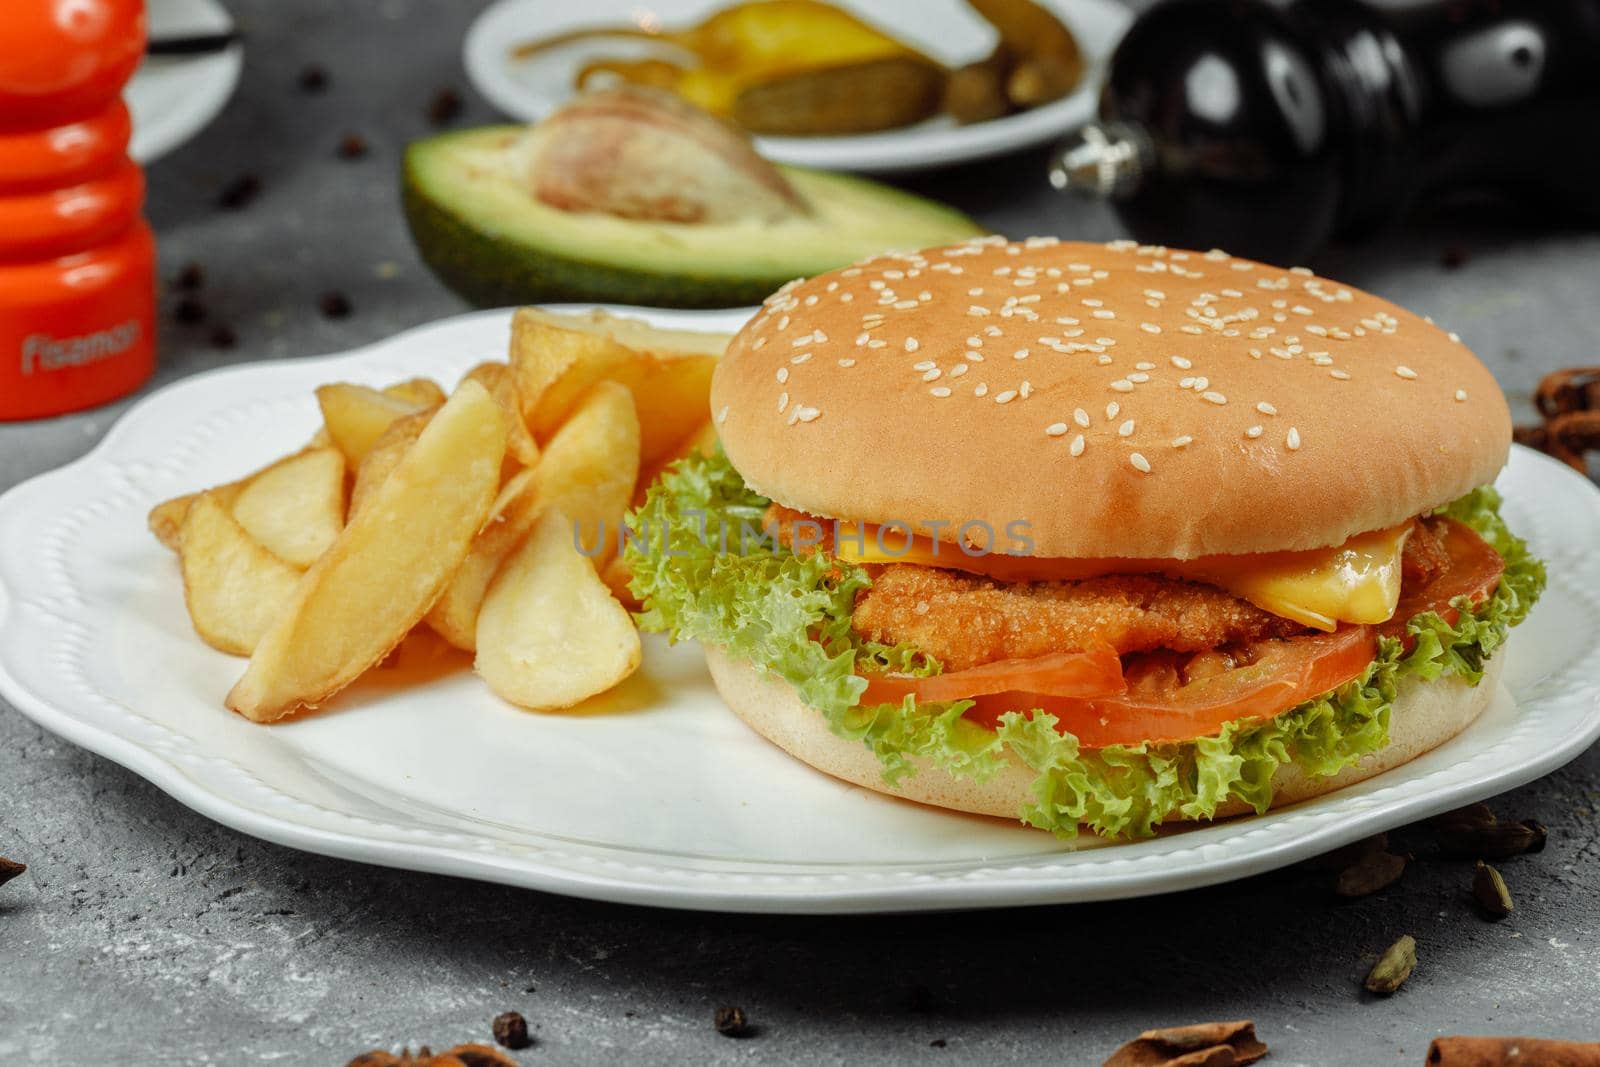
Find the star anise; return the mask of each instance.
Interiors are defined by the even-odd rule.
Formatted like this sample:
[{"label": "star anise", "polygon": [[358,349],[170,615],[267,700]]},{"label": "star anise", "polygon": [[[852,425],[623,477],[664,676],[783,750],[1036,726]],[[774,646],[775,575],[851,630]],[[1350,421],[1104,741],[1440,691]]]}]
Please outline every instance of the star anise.
[{"label": "star anise", "polygon": [[1600,450],[1600,367],[1577,367],[1554,372],[1542,379],[1535,393],[1534,401],[1544,421],[1540,425],[1517,427],[1515,433],[1516,441],[1545,452],[1582,472],[1587,472],[1587,453]]}]

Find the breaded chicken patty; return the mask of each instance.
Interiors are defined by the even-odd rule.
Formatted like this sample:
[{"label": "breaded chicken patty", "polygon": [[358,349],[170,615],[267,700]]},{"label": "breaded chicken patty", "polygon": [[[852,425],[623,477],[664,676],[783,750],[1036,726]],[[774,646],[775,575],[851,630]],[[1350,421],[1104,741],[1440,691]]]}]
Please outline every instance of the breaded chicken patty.
[{"label": "breaded chicken patty", "polygon": [[[1276,616],[1213,585],[1155,575],[1113,575],[1074,581],[1003,582],[979,575],[912,564],[868,565],[873,585],[858,596],[852,620],[853,629],[864,638],[888,644],[906,643],[940,660],[946,670],[960,670],[1003,659],[1026,658],[1108,644],[1120,654],[1158,650],[1197,652],[1269,638],[1282,638],[1310,632],[1304,625]],[[1418,523],[1407,543],[1401,563],[1404,583],[1425,583],[1449,564],[1447,555],[1426,521]],[[816,522],[822,531],[820,543],[803,545],[802,551],[830,551],[830,522],[774,505],[765,516],[781,542],[793,546],[797,522]],[[803,541],[815,541],[816,530],[807,526]]]}]

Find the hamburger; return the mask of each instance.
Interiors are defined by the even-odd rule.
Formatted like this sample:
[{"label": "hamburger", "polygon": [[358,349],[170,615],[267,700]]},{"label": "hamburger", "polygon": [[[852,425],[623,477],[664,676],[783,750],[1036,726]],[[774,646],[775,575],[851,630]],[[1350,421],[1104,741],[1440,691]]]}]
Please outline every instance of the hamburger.
[{"label": "hamburger", "polygon": [[1544,568],[1500,519],[1494,481],[1512,439],[1507,404],[1492,377],[1455,335],[1377,297],[1316,275],[1210,252],[991,237],[915,253],[883,255],[784,287],[734,337],[712,381],[711,408],[722,449],[669,470],[631,517],[627,557],[646,628],[701,642],[720,695],[747,724],[797,758],[832,776],[925,804],[1020,820],[1059,835],[1148,836],[1165,822],[1218,819],[1313,797],[1401,764],[1461,733],[1489,703],[1507,636],[1543,590]]}]

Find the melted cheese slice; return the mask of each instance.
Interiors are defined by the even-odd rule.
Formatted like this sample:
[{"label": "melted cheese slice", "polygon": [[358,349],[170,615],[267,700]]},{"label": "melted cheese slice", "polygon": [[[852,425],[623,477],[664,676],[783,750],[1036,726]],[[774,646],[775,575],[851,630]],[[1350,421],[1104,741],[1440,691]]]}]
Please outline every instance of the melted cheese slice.
[{"label": "melted cheese slice", "polygon": [[1411,521],[1389,529],[1357,535],[1340,546],[1325,549],[1240,556],[1211,556],[1189,561],[1149,559],[1050,559],[991,553],[970,555],[958,546],[891,528],[840,522],[834,548],[836,557],[854,563],[906,563],[966,571],[1008,581],[1078,580],[1110,574],[1152,573],[1213,584],[1275,615],[1330,632],[1341,622],[1375,624],[1393,616],[1400,596],[1402,551],[1414,525]]}]

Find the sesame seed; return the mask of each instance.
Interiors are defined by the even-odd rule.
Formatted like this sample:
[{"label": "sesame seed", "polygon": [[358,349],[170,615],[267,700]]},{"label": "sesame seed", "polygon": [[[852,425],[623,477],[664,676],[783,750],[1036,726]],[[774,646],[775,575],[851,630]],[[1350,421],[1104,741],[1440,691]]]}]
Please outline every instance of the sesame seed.
[{"label": "sesame seed", "polygon": [[1131,392],[1134,388],[1134,383],[1127,379],[1119,379],[1110,382],[1110,388],[1118,392]]},{"label": "sesame seed", "polygon": [[1256,404],[1256,409],[1263,414],[1269,415],[1277,415],[1277,409],[1271,404],[1265,401],[1261,401]]},{"label": "sesame seed", "polygon": [[880,339],[874,339],[868,343],[867,348],[873,350],[880,349],[886,346],[886,342]]},{"label": "sesame seed", "polygon": [[1092,308],[1099,308],[1103,306],[1103,301],[1095,298],[1084,298],[1081,302],[1084,306]]},{"label": "sesame seed", "polygon": [[952,367],[949,373],[949,377],[959,377],[964,375],[968,372],[969,368],[968,364],[964,363],[960,363]]},{"label": "sesame seed", "polygon": [[1180,388],[1185,389],[1192,388],[1197,379],[1191,376],[1187,376],[1179,380]]},{"label": "sesame seed", "polygon": [[979,383],[974,390],[974,396],[982,398],[988,394],[988,387],[986,383]]},{"label": "sesame seed", "polygon": [[969,316],[980,317],[990,315],[990,309],[976,305],[971,305],[967,312]]},{"label": "sesame seed", "polygon": [[1110,401],[1105,408],[1105,416],[1107,420],[1115,419],[1120,410],[1120,404],[1115,401]]},{"label": "sesame seed", "polygon": [[1193,378],[1193,387],[1198,391],[1205,391],[1209,386],[1209,379],[1204,376]]},{"label": "sesame seed", "polygon": [[1189,435],[1182,435],[1172,439],[1171,446],[1176,449],[1181,449],[1192,443],[1193,437]]},{"label": "sesame seed", "polygon": [[1147,361],[1140,361],[1135,364],[1136,370],[1147,371],[1155,369],[1155,364]]},{"label": "sesame seed", "polygon": [[787,408],[789,401],[789,394],[785,391],[780,394],[778,401],[778,412],[781,413]]},{"label": "sesame seed", "polygon": [[909,353],[917,351],[920,345],[917,339],[913,337],[907,337],[904,342],[904,350]]},{"label": "sesame seed", "polygon": [[1148,374],[1143,372],[1137,372],[1128,375],[1128,380],[1136,384],[1142,384],[1148,382],[1150,379]]},{"label": "sesame seed", "polygon": [[1180,328],[1182,332],[1190,334],[1198,335],[1203,333],[1203,329],[1197,325],[1191,324],[1186,324]]},{"label": "sesame seed", "polygon": [[980,287],[976,287],[968,289],[968,295],[974,297],[983,296],[984,290]]},{"label": "sesame seed", "polygon": [[984,328],[984,334],[990,337],[1000,337],[1003,332],[999,326],[995,325],[991,325]]},{"label": "sesame seed", "polygon": [[842,368],[849,368],[856,365],[856,360],[852,358],[842,358],[837,361],[839,366]]},{"label": "sesame seed", "polygon": [[926,371],[936,367],[937,363],[932,360],[924,360],[912,365],[913,369],[919,371]]},{"label": "sesame seed", "polygon": [[[715,421],[720,425],[726,422],[730,409],[728,405],[724,405],[717,414]],[[1464,399],[1464,394],[1458,394],[1458,399]]]},{"label": "sesame seed", "polygon": [[1457,389],[1454,395],[1454,399],[1458,402],[1465,402],[1467,399],[1467,395],[1466,391],[1462,389]]},{"label": "sesame seed", "polygon": [[805,407],[801,406],[796,408],[795,417],[801,422],[811,422],[818,418],[821,414],[820,410],[814,407]]},{"label": "sesame seed", "polygon": [[1098,309],[1092,312],[1094,318],[1101,319],[1114,319],[1115,315],[1113,311],[1105,309]]},{"label": "sesame seed", "polygon": [[1259,425],[1252,425],[1246,429],[1245,436],[1252,439],[1259,438],[1263,432],[1263,427]]},{"label": "sesame seed", "polygon": [[1151,470],[1151,466],[1147,459],[1139,452],[1132,452],[1129,457],[1129,462],[1134,468],[1142,473],[1148,474]]},{"label": "sesame seed", "polygon": [[1023,360],[1028,358],[1030,353],[1030,349],[1022,348],[1013,353],[1013,358],[1017,360]]},{"label": "sesame seed", "polygon": [[1452,331],[1447,334],[1451,342],[1460,343],[1461,339],[1458,333]]},{"label": "sesame seed", "polygon": [[1108,355],[1102,354],[1097,357],[1097,364],[1103,366],[1110,365],[1113,361],[1112,357]]},{"label": "sesame seed", "polygon": [[1301,439],[1297,428],[1291,427],[1286,436],[1285,443],[1287,448],[1292,451],[1300,449],[1301,443]]},{"label": "sesame seed", "polygon": [[925,382],[931,382],[936,380],[942,376],[942,372],[939,368],[935,367],[924,372],[921,379]]},{"label": "sesame seed", "polygon": [[1133,434],[1135,427],[1135,420],[1129,418],[1118,427],[1118,435],[1122,437],[1127,437]]},{"label": "sesame seed", "polygon": [[1055,437],[1064,436],[1068,430],[1068,425],[1063,422],[1056,422],[1047,427],[1045,431],[1048,436]]},{"label": "sesame seed", "polygon": [[1340,369],[1334,369],[1329,372],[1331,377],[1337,380],[1350,380],[1351,377],[1349,373]]},{"label": "sesame seed", "polygon": [[777,330],[781,331],[786,330],[790,323],[790,318],[787,314],[778,319]]},{"label": "sesame seed", "polygon": [[1090,426],[1090,418],[1088,414],[1082,407],[1074,409],[1073,420],[1078,426],[1086,428]]},{"label": "sesame seed", "polygon": [[783,384],[787,382],[791,373],[787,367],[780,367],[776,373],[776,379],[778,383]]},{"label": "sesame seed", "polygon": [[793,365],[799,365],[809,361],[812,357],[813,353],[808,351],[792,357],[789,362]]},{"label": "sesame seed", "polygon": [[1102,346],[1113,346],[1117,343],[1114,338],[1104,337],[1095,338],[1095,343]]},{"label": "sesame seed", "polygon": [[1202,392],[1202,399],[1214,404],[1221,405],[1225,404],[1227,401],[1225,396],[1215,391]]},{"label": "sesame seed", "polygon": [[983,338],[975,335],[967,337],[966,342],[967,346],[971,348],[981,348],[984,342]]},{"label": "sesame seed", "polygon": [[1018,390],[1005,390],[995,395],[994,400],[997,404],[1004,404],[1008,403],[1018,395]]},{"label": "sesame seed", "polygon": [[935,397],[940,398],[944,398],[949,397],[952,393],[951,387],[945,386],[937,386],[930,389],[930,394]]},{"label": "sesame seed", "polygon": [[1406,380],[1415,380],[1418,376],[1416,372],[1410,368],[1404,365],[1399,365],[1394,368],[1394,373],[1399,377]]},{"label": "sesame seed", "polygon": [[1025,399],[1031,395],[1032,389],[1031,382],[1025,380],[1020,383],[1018,391],[1020,398]]}]

